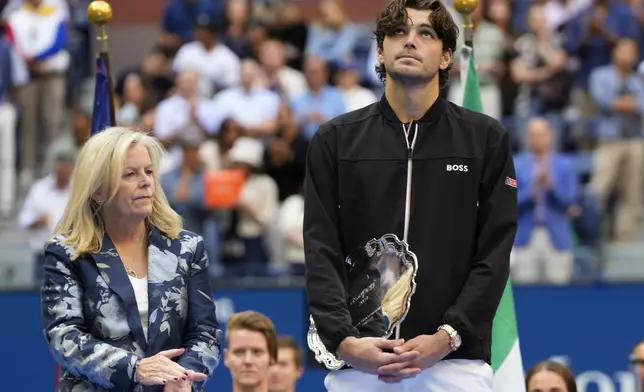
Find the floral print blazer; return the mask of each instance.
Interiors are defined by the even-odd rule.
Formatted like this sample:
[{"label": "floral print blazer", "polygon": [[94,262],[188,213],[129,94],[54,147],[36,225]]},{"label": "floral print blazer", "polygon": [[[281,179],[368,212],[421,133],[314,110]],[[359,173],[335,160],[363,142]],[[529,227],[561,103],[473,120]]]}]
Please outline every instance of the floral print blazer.
[{"label": "floral print blazer", "polygon": [[[143,386],[135,382],[135,364],[137,360],[168,349],[185,348],[186,352],[175,360],[184,368],[210,375],[219,363],[221,351],[221,331],[215,313],[208,276],[208,260],[202,237],[184,230],[176,240],[170,239],[152,226],[149,231],[148,264],[148,290],[149,312],[148,340],[145,338],[132,285],[111,239],[106,234],[100,252],[81,256],[71,261],[76,252],[74,248],[66,244],[64,235],[55,237],[46,244],[45,278],[41,293],[44,334],[56,361],[61,367],[58,392],[115,391],[162,391],[164,386]],[[192,391],[203,391],[205,382],[193,383]]]}]

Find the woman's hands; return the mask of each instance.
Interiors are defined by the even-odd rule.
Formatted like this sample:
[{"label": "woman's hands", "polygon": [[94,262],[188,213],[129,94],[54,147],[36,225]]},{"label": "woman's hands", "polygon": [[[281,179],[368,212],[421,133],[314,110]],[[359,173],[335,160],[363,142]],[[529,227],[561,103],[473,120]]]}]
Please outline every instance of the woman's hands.
[{"label": "woman's hands", "polygon": [[[171,359],[177,357],[184,353],[185,349],[182,348],[163,351],[151,357],[145,358],[140,360],[136,369],[136,375],[139,383],[143,385],[161,385],[178,384],[171,387],[186,386],[190,387],[192,381],[204,381],[207,377],[205,374],[187,370]],[[168,391],[182,391],[187,389],[180,388],[178,389],[168,389]]]}]

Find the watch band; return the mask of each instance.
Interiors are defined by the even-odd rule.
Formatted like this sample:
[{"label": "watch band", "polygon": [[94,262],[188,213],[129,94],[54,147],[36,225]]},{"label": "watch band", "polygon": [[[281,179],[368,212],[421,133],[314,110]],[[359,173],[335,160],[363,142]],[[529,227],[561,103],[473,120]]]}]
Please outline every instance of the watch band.
[{"label": "watch band", "polygon": [[437,330],[442,330],[446,332],[449,336],[450,338],[450,347],[452,351],[456,351],[460,346],[461,344],[461,340],[460,336],[456,330],[451,326],[447,324],[442,324],[444,325],[439,326]]}]

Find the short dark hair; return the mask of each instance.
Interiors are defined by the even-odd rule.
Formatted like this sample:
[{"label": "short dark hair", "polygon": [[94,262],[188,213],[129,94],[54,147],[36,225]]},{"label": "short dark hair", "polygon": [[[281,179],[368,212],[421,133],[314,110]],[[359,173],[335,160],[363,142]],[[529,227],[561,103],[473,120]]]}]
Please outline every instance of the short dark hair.
[{"label": "short dark hair", "polygon": [[560,376],[563,380],[566,386],[567,392],[577,392],[577,389],[574,375],[572,373],[566,366],[554,361],[542,361],[533,366],[526,374],[525,383],[526,389],[528,388],[530,380],[538,373],[545,371],[549,371],[555,373]]},{"label": "short dark hair", "polygon": [[228,345],[229,335],[229,331],[240,330],[244,330],[256,332],[262,334],[266,339],[269,356],[272,364],[277,362],[277,353],[278,349],[277,342],[277,334],[273,323],[268,317],[261,313],[254,311],[243,311],[231,315],[227,321],[226,332],[226,342]]},{"label": "short dark hair", "polygon": [[299,370],[303,365],[303,352],[301,348],[294,338],[290,336],[278,336],[278,348],[282,348],[289,349],[293,350],[294,354],[294,358],[296,366]]},{"label": "short dark hair", "polygon": [[[438,38],[443,41],[443,51],[449,51],[453,54],[456,49],[457,40],[459,35],[459,30],[450,13],[440,0],[391,0],[382,10],[377,18],[375,36],[377,43],[377,47],[382,50],[385,37],[393,35],[400,26],[406,23],[408,17],[407,8],[424,11],[431,11],[429,18],[429,22],[436,33]],[[439,69],[439,83],[440,87],[444,87],[448,81],[452,63],[445,69]],[[384,64],[376,64],[376,71],[383,83],[386,77],[386,70]]]}]

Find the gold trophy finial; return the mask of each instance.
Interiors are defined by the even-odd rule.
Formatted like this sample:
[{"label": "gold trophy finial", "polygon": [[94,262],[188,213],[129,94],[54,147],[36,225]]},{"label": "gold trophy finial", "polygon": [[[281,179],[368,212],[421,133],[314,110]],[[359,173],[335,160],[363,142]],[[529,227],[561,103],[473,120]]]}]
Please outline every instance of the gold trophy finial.
[{"label": "gold trophy finial", "polygon": [[93,24],[100,25],[105,25],[111,20],[112,16],[112,9],[110,5],[107,1],[99,0],[95,0],[90,3],[87,10],[87,14],[88,18]]},{"label": "gold trophy finial", "polygon": [[476,8],[478,4],[477,0],[454,0],[453,5],[454,9],[463,17],[464,45],[469,47],[473,47],[473,30],[474,28],[472,20],[471,14]]},{"label": "gold trophy finial", "polygon": [[454,0],[453,5],[455,10],[459,13],[465,16],[470,14],[476,9],[477,5],[477,0]]}]

